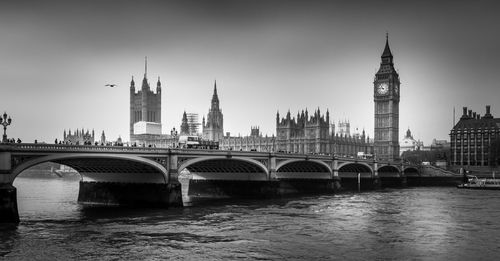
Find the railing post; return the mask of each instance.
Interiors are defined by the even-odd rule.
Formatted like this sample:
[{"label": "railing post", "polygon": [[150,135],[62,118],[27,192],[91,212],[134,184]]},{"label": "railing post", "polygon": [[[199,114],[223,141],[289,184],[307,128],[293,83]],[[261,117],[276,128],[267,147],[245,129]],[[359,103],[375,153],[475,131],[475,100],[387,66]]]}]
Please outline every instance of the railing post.
[{"label": "railing post", "polygon": [[168,183],[178,183],[178,174],[179,176],[178,169],[178,155],[176,154],[174,155],[169,148],[168,153],[168,158],[167,162],[168,166],[167,165],[168,177]]},{"label": "railing post", "polygon": [[332,168],[333,176],[334,179],[339,177],[338,160],[339,159],[333,158],[332,164]]},{"label": "railing post", "polygon": [[277,179],[276,170],[276,157],[274,154],[270,153],[269,154],[269,163],[268,170],[269,174],[268,176],[268,180],[272,180]]}]

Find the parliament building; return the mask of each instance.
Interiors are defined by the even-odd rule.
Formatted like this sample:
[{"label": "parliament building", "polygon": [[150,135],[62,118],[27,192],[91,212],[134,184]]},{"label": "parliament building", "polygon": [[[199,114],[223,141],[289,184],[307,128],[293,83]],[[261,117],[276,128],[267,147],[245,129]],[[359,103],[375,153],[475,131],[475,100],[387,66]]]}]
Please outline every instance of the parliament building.
[{"label": "parliament building", "polygon": [[[276,136],[261,136],[258,127],[252,127],[250,136],[240,137],[232,137],[228,134],[224,136],[223,121],[223,116],[218,95],[216,82],[214,82],[214,89],[207,117],[202,119],[202,133],[198,134],[205,140],[218,142],[221,150],[234,150],[297,153],[308,153],[345,156],[354,156],[361,152],[364,154],[373,155],[378,159],[389,160],[398,160],[400,151],[399,142],[399,116],[400,82],[399,76],[394,66],[393,58],[387,36],[385,46],[381,58],[380,68],[376,74],[373,84],[375,112],[374,117],[374,132],[375,136],[373,140],[366,136],[364,130],[360,133],[351,134],[349,121],[339,122],[337,133],[335,129],[335,124],[331,123],[328,109],[323,115],[319,108],[310,114],[307,109],[300,112],[293,118],[289,111],[282,119],[278,111],[276,118]],[[151,90],[147,77],[147,59],[141,89],[136,92],[133,77],[130,86],[130,143],[145,146],[168,147],[175,143],[177,134],[169,135],[161,134],[161,83],[158,77],[156,93]],[[189,132],[188,117],[184,111],[180,128],[182,136]]]}]

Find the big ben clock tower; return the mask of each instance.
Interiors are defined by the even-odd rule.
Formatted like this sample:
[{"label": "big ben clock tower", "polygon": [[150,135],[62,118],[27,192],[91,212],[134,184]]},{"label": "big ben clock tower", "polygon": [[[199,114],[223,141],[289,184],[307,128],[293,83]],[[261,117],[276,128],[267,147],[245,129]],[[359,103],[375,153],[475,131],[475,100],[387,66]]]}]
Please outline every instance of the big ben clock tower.
[{"label": "big ben clock tower", "polygon": [[389,47],[388,38],[387,34],[385,47],[381,59],[380,67],[375,76],[374,83],[374,102],[375,106],[374,115],[375,120],[374,125],[374,149],[375,157],[382,160],[394,160],[399,158],[399,112],[400,90],[400,81],[399,76],[394,67],[393,57]]}]

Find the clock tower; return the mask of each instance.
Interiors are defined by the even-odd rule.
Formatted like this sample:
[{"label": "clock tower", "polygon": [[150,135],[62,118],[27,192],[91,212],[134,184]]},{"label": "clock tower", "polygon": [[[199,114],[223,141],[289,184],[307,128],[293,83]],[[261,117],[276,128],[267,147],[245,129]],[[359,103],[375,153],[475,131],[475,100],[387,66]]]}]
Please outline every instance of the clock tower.
[{"label": "clock tower", "polygon": [[387,35],[385,47],[381,59],[380,67],[375,76],[374,83],[374,103],[375,107],[374,114],[374,154],[377,159],[386,160],[395,160],[399,158],[399,112],[400,90],[400,81],[399,76],[394,67],[393,56],[390,50]]}]

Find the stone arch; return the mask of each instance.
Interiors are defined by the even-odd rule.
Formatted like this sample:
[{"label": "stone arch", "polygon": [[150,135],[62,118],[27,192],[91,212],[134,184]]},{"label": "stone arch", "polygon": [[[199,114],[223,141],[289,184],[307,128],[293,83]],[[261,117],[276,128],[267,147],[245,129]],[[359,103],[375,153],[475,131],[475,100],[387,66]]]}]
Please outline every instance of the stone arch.
[{"label": "stone arch", "polygon": [[417,169],[419,168],[413,167],[407,167],[403,169],[403,172],[405,176],[419,176],[420,174],[419,170]]},{"label": "stone arch", "polygon": [[[355,167],[350,169],[354,170],[354,168],[358,168],[360,170],[367,170],[372,173],[373,173],[373,168],[368,164],[364,162],[345,162],[343,163],[338,165],[338,170],[340,171],[342,168],[347,167]],[[349,165],[353,165],[354,166],[349,166]],[[361,167],[362,166],[364,167]]]},{"label": "stone arch", "polygon": [[371,166],[366,163],[362,162],[347,162],[340,164],[338,167],[338,172],[340,177],[353,177],[357,176],[358,173],[360,173],[361,177],[371,177],[373,174],[373,170]]},{"label": "stone arch", "polygon": [[[31,159],[22,163],[14,168],[12,172],[12,181],[24,170],[41,163],[48,162],[53,162],[63,164],[73,168],[81,174],[83,180],[86,177],[101,175],[105,179],[95,181],[102,181],[121,182],[116,180],[117,177],[122,179],[122,182],[141,183],[163,183],[167,184],[169,182],[168,171],[163,165],[155,161],[137,156],[129,155],[109,155],[93,153],[83,153],[79,154],[52,154]],[[120,171],[124,172],[120,178]],[[106,180],[106,178],[112,178],[112,180]],[[143,174],[139,178],[138,174]],[[133,174],[135,177],[132,181]]]},{"label": "stone arch", "polygon": [[230,180],[267,180],[269,172],[266,166],[261,162],[250,158],[238,157],[214,156],[208,157],[200,157],[185,161],[178,167],[178,171],[180,172],[186,169],[192,174],[194,174],[193,179],[205,179],[209,180],[213,179]]},{"label": "stone arch", "polygon": [[290,159],[279,163],[276,167],[276,175],[278,179],[331,179],[332,175],[332,170],[330,166],[326,163],[320,160],[308,159]]},{"label": "stone arch", "polygon": [[381,172],[398,172],[399,174],[400,170],[397,166],[391,165],[383,165],[385,166],[380,166],[377,171],[380,173]]},{"label": "stone arch", "polygon": [[400,170],[397,166],[393,165],[382,165],[384,166],[380,166],[377,171],[378,171],[378,175],[382,178],[387,177],[400,177]]},{"label": "stone arch", "polygon": [[283,167],[290,164],[298,162],[302,162],[307,163],[307,162],[319,165],[324,168],[327,172],[332,173],[332,170],[330,166],[326,163],[320,160],[308,159],[309,160],[299,159],[289,159],[291,160],[287,160],[280,162],[281,163],[277,164],[276,169],[277,172]]}]

